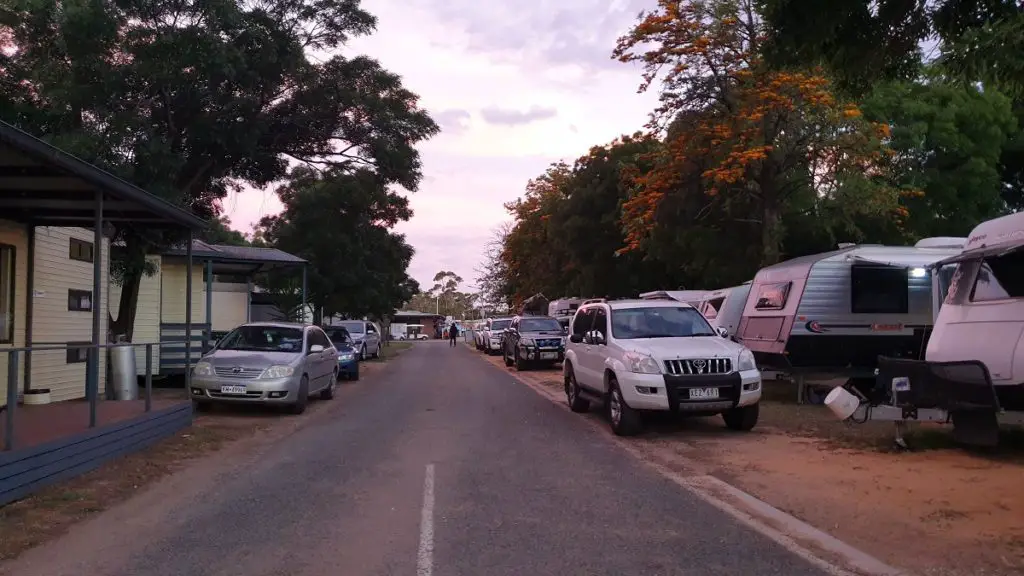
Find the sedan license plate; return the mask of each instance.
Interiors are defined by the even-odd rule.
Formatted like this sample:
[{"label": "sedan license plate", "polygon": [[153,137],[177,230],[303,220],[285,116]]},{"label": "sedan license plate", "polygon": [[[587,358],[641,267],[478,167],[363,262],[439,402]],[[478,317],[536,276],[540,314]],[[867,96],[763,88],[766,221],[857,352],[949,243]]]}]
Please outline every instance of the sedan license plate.
[{"label": "sedan license plate", "polygon": [[541,352],[540,357],[542,360],[547,359],[557,359],[558,355],[557,352]]},{"label": "sedan license plate", "polygon": [[222,385],[219,391],[223,394],[246,394],[246,386],[242,385]]},{"label": "sedan license plate", "polygon": [[719,392],[718,388],[693,388],[689,390],[689,400],[702,400],[715,399],[719,398]]}]

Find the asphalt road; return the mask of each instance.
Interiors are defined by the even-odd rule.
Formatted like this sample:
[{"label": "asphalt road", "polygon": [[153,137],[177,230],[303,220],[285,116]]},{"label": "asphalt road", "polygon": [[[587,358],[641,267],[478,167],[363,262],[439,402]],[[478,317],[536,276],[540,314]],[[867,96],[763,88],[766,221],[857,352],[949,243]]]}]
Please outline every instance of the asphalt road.
[{"label": "asphalt road", "polygon": [[482,361],[463,344],[452,350],[441,343],[422,343],[403,354],[373,379],[354,384],[332,402],[338,403],[307,426],[216,472],[186,471],[163,486],[99,517],[68,537],[27,554],[9,573],[19,576],[121,576],[307,576],[417,575],[421,576],[556,575],[822,575],[821,571],[640,464],[579,418],[512,380],[511,375]]}]

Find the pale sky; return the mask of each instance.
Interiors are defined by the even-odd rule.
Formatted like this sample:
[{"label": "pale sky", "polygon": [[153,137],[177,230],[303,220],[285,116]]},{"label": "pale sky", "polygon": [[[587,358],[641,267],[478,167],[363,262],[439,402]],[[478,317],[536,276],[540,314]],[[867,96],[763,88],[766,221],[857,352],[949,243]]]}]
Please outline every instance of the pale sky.
[{"label": "pale sky", "polygon": [[[641,128],[657,102],[654,94],[637,95],[639,68],[610,60],[615,38],[630,27],[639,11],[654,6],[654,0],[534,0],[526,3],[509,0],[364,0],[362,5],[380,19],[376,34],[352,41],[349,51],[375,57],[388,69],[402,76],[405,86],[421,96],[421,103],[442,128],[442,133],[420,146],[425,176],[418,191],[410,195],[414,218],[395,227],[416,250],[409,272],[426,290],[437,270],[453,270],[472,285],[486,245],[500,223],[511,219],[502,205],[522,195],[527,180],[541,174],[549,163],[562,159],[571,161],[592,147]],[[260,218],[282,208],[271,189],[228,196],[223,206],[234,227],[248,233]]]}]

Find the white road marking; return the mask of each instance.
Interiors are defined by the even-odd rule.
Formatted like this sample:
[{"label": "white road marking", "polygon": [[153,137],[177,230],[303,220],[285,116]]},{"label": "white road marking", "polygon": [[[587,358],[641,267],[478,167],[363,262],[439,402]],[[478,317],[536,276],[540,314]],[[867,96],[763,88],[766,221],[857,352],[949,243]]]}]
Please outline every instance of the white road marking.
[{"label": "white road marking", "polygon": [[424,483],[423,502],[421,514],[420,537],[417,566],[417,576],[431,576],[433,567],[434,531],[434,521],[433,517],[434,503],[434,476],[435,468],[434,464],[427,464]]}]

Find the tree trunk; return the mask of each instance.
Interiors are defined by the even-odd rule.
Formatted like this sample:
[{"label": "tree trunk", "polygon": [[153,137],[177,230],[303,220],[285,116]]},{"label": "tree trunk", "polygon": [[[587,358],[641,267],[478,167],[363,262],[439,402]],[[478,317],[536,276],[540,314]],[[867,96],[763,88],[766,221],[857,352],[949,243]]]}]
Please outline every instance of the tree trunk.
[{"label": "tree trunk", "polygon": [[126,342],[131,342],[133,337],[134,322],[136,316],[140,284],[144,273],[141,269],[137,271],[125,272],[122,282],[117,319],[109,318],[109,330],[115,339],[119,336],[124,336]]},{"label": "tree trunk", "polygon": [[319,326],[323,324],[323,307],[319,305],[313,305],[313,324],[314,324]]},{"label": "tree trunk", "polygon": [[773,201],[766,200],[762,208],[762,229],[761,240],[762,246],[761,267],[765,267],[778,263],[781,255],[781,222],[780,213],[778,208]]}]

